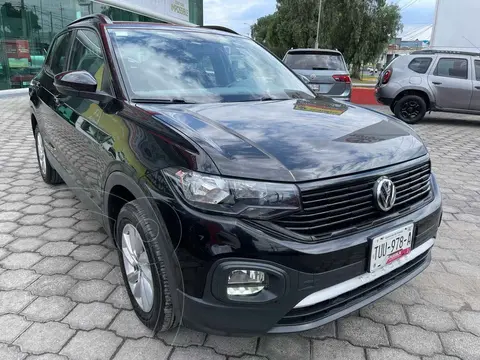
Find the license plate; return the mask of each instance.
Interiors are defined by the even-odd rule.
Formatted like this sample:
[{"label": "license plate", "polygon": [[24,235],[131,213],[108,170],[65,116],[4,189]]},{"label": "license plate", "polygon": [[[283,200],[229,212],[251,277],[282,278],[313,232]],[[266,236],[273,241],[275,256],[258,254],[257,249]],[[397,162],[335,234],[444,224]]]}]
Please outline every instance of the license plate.
[{"label": "license plate", "polygon": [[310,86],[312,90],[318,91],[320,89],[320,85],[318,84],[311,84]]},{"label": "license plate", "polygon": [[371,244],[370,267],[369,271],[372,272],[376,271],[410,253],[412,244],[413,232],[414,224],[408,224],[372,239]]}]

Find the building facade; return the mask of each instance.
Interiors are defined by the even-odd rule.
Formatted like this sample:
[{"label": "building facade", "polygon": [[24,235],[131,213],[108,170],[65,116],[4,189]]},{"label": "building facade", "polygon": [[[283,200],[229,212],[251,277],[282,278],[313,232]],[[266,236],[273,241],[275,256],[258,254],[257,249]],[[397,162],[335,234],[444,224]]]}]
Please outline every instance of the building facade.
[{"label": "building facade", "polygon": [[0,90],[27,87],[42,65],[51,42],[55,35],[71,22],[83,16],[98,13],[105,14],[115,21],[133,21],[164,22],[203,25],[203,0],[9,0],[5,1],[0,0]]}]

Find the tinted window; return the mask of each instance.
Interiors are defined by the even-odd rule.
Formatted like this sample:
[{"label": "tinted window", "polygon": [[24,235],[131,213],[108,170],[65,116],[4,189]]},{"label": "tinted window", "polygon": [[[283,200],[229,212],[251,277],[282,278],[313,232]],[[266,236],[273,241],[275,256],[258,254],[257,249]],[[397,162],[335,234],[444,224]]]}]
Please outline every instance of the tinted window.
[{"label": "tinted window", "polygon": [[73,44],[71,61],[70,62],[69,70],[84,70],[88,72],[96,78],[98,84],[102,84],[105,65],[105,63],[102,51],[100,40],[95,32],[90,30],[78,30]]},{"label": "tinted window", "polygon": [[71,34],[70,32],[61,35],[56,39],[52,47],[49,57],[52,60],[49,60],[49,66],[52,73],[55,74],[61,73],[65,68],[67,56],[69,48],[69,43]]},{"label": "tinted window", "polygon": [[475,60],[475,66],[476,80],[479,81],[480,81],[480,62],[479,60]]},{"label": "tinted window", "polygon": [[468,77],[468,63],[466,59],[450,58],[443,58],[438,61],[437,67],[435,71],[435,75],[439,76],[448,77],[467,79]]},{"label": "tinted window", "polygon": [[410,69],[416,72],[421,74],[425,74],[427,71],[433,59],[429,58],[416,58],[412,60],[408,66]]},{"label": "tinted window", "polygon": [[301,81],[280,61],[249,38],[196,31],[183,31],[152,29],[111,29],[107,31],[111,37],[115,54],[121,65],[122,72],[133,98],[141,99],[162,98],[179,98],[191,102],[228,102],[258,100],[263,98],[286,99],[294,97],[315,97],[310,89]]},{"label": "tinted window", "polygon": [[328,52],[293,52],[287,54],[285,58],[285,62],[289,67],[293,69],[314,70],[338,70],[345,71],[345,66],[343,58],[340,54]]}]

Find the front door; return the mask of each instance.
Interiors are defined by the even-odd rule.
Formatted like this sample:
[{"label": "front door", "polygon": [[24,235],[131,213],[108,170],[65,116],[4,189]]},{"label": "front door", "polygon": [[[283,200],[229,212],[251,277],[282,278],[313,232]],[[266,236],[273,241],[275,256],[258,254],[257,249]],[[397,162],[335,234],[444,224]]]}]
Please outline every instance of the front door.
[{"label": "front door", "polygon": [[475,73],[473,79],[473,89],[472,96],[470,104],[470,110],[480,111],[480,60],[475,60],[474,63],[474,69]]},{"label": "front door", "polygon": [[443,109],[468,110],[470,105],[470,100],[472,96],[472,82],[469,73],[469,64],[467,58],[456,58],[440,57],[437,62],[435,69],[428,77],[429,84],[434,94],[436,106]]}]

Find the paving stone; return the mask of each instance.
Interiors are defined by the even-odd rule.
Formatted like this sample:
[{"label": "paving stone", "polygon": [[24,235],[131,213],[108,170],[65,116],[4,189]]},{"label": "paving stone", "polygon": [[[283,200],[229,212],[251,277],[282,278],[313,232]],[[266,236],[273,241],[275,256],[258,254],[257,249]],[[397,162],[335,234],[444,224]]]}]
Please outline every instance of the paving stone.
[{"label": "paving stone", "polygon": [[116,265],[104,279],[110,283],[114,285],[123,285],[124,283],[121,271],[119,267],[117,266]]},{"label": "paving stone", "polygon": [[49,203],[54,199],[50,196],[42,195],[37,195],[35,196],[31,196],[26,199],[25,200],[26,203],[30,204],[39,205],[37,204],[44,205]]},{"label": "paving stone", "polygon": [[476,266],[471,264],[469,264],[463,261],[450,261],[446,262],[442,262],[448,272],[450,273],[459,275],[465,277],[469,277],[473,276],[476,277],[480,277],[480,266]]},{"label": "paving stone", "polygon": [[165,332],[158,332],[156,336],[164,341],[168,345],[179,347],[185,347],[195,345],[202,345],[204,342],[207,334],[193,330],[192,330],[182,326],[178,326]]},{"label": "paving stone", "polygon": [[388,336],[384,325],[376,323],[369,319],[351,316],[349,317],[340,319],[337,321],[338,329],[338,338],[342,340],[346,340],[355,345],[373,347],[384,345],[388,345]]},{"label": "paving stone", "polygon": [[317,360],[365,360],[365,354],[363,349],[359,347],[354,346],[349,343],[345,341],[341,341],[336,339],[327,339],[322,341],[314,340],[312,345],[313,351],[313,359]]},{"label": "paving stone", "polygon": [[7,269],[27,269],[31,267],[42,259],[42,256],[34,252],[24,252],[20,253],[13,253],[8,256],[0,261],[0,266],[1,266]]},{"label": "paving stone", "polygon": [[368,318],[376,322],[386,324],[390,324],[394,325],[400,323],[406,323],[407,319],[404,310],[402,306],[396,303],[386,300],[382,299],[375,302],[368,306],[361,309],[360,312],[361,316]]},{"label": "paving stone", "polygon": [[[19,225],[17,223],[9,221],[4,221],[0,222],[0,233],[8,234],[11,233],[18,228],[19,228]],[[0,211],[1,213],[1,208]]]},{"label": "paving stone", "polygon": [[16,238],[9,234],[1,234],[0,232],[0,246],[2,246],[2,247],[8,244],[14,240]]},{"label": "paving stone", "polygon": [[26,199],[29,199],[29,195],[27,194],[23,194],[19,193],[21,194],[10,194],[2,198],[3,201],[14,202],[24,201],[27,202]]},{"label": "paving stone", "polygon": [[41,355],[32,355],[28,356],[25,360],[68,360],[68,358],[67,357],[55,354],[45,354]]},{"label": "paving stone", "polygon": [[335,331],[336,323],[332,322],[327,324],[311,330],[305,331],[299,334],[301,335],[308,338],[317,339],[324,339],[330,337],[335,337]]},{"label": "paving stone", "polygon": [[35,321],[40,321],[42,322],[59,320],[63,319],[75,306],[76,304],[67,297],[55,296],[49,297],[39,297],[32,302],[21,314],[25,316],[28,320]]},{"label": "paving stone", "polygon": [[91,280],[87,281],[80,281],[73,287],[69,290],[67,294],[72,300],[76,301],[85,302],[104,301],[112,291],[114,288],[114,286],[107,282],[103,280]]},{"label": "paving stone", "polygon": [[18,315],[10,314],[0,315],[0,341],[9,343],[13,341],[16,337],[26,330],[32,323],[26,320],[22,317]]},{"label": "paving stone", "polygon": [[77,213],[73,217],[79,220],[95,220],[95,214],[89,210],[82,210],[78,211],[77,209]]},{"label": "paving stone", "polygon": [[12,233],[14,236],[19,237],[37,237],[46,232],[48,229],[47,227],[39,225],[27,225],[19,228]]},{"label": "paving stone", "polygon": [[468,278],[454,274],[446,273],[441,276],[436,276],[432,278],[433,282],[433,287],[437,289],[439,288],[449,290],[461,295],[462,294],[470,292],[474,289],[475,291],[479,291],[479,285],[476,284],[473,278]]},{"label": "paving stone", "polygon": [[118,250],[112,250],[114,251],[110,251],[103,259],[103,261],[115,266],[119,266],[120,265],[119,260],[119,254]]},{"label": "paving stone", "polygon": [[54,296],[56,295],[61,296],[65,295],[70,288],[77,282],[71,276],[65,275],[43,275],[31,285],[26,289],[36,295],[43,296]]},{"label": "paving stone", "polygon": [[22,211],[24,214],[31,215],[40,215],[45,214],[51,210],[52,208],[51,206],[45,205],[30,205],[22,209]]},{"label": "paving stone", "polygon": [[480,337],[480,312],[468,311],[461,311],[461,312],[453,314],[454,318],[460,329],[460,330],[470,332]]},{"label": "paving stone", "polygon": [[5,360],[21,360],[25,359],[27,355],[26,353],[22,353],[18,347],[10,345],[4,344],[0,344],[0,359]]},{"label": "paving stone", "polygon": [[72,191],[68,190],[61,190],[63,191],[59,191],[52,194],[53,197],[59,199],[71,198],[75,198],[75,194]]},{"label": "paving stone", "polygon": [[10,252],[5,249],[1,248],[0,249],[0,260],[4,259],[5,258],[9,255],[10,255]]},{"label": "paving stone", "polygon": [[73,218],[62,217],[58,217],[52,219],[45,223],[45,226],[53,228],[69,228],[73,226],[74,224],[78,222],[79,221]]},{"label": "paving stone", "polygon": [[0,212],[0,222],[5,222],[3,221],[10,222],[14,222],[18,219],[23,216],[23,214],[19,212],[13,211],[3,211],[5,212]]},{"label": "paving stone", "polygon": [[37,214],[33,215],[26,215],[17,221],[19,224],[24,225],[42,225],[47,222],[50,218],[47,216],[43,214]]},{"label": "paving stone", "polygon": [[9,291],[0,291],[0,314],[15,313],[19,312],[34,300],[35,296],[31,294],[27,291],[19,290],[13,290]]},{"label": "paving stone", "polygon": [[451,356],[437,354],[431,357],[423,357],[422,360],[461,360],[460,358]]},{"label": "paving stone", "polygon": [[97,328],[105,329],[119,311],[111,306],[112,305],[96,302],[86,304],[78,304],[66,317],[62,322],[69,324],[72,329],[91,330]]},{"label": "paving stone", "polygon": [[[41,195],[50,195],[57,191],[55,188],[37,188],[30,191],[29,194],[34,196]],[[35,168],[36,172],[38,172],[37,168],[36,170]]]},{"label": "paving stone", "polygon": [[34,238],[20,238],[16,240],[7,245],[8,250],[15,252],[32,251],[34,251],[41,247],[41,246],[45,244],[45,241]]},{"label": "paving stone", "polygon": [[458,329],[450,314],[449,313],[438,309],[431,306],[419,305],[415,305],[406,308],[410,324],[419,326],[427,330],[439,332],[443,332]]},{"label": "paving stone", "polygon": [[57,199],[50,203],[50,205],[56,208],[69,208],[73,206],[79,202],[76,198],[70,198],[72,199],[67,198],[65,199]]},{"label": "paving stone", "polygon": [[244,354],[255,354],[256,347],[257,343],[257,338],[249,337],[229,337],[212,335],[208,335],[207,339],[204,345],[210,347],[214,348],[216,352],[221,354],[233,356],[238,356]]},{"label": "paving stone", "polygon": [[418,327],[401,324],[399,325],[388,325],[387,327],[390,334],[390,338],[393,346],[401,348],[410,353],[421,355],[431,355],[442,352],[442,345],[438,336],[436,333],[427,331]]},{"label": "paving stone", "polygon": [[130,310],[132,309],[132,306],[126,290],[124,286],[118,286],[109,296],[106,301],[106,302],[111,304],[116,308]]},{"label": "paving stone", "polygon": [[122,339],[118,337],[111,332],[97,329],[88,332],[82,331],[78,331],[71,341],[61,350],[60,354],[68,357],[72,360],[82,360],[105,359],[109,359],[115,352],[122,342]]},{"label": "paving stone", "polygon": [[101,260],[109,251],[108,249],[100,245],[83,245],[80,246],[72,252],[71,256],[77,260],[82,261]]},{"label": "paving stone", "polygon": [[[199,348],[193,347],[187,348],[175,348],[172,354],[169,359],[172,360],[226,360],[226,357],[222,355],[216,354],[213,349],[205,348],[197,347]],[[277,359],[281,360],[281,358]]]},{"label": "paving stone", "polygon": [[257,353],[259,355],[265,356],[270,359],[281,360],[310,360],[310,342],[306,339],[297,335],[268,335],[261,338],[260,339],[259,345]]},{"label": "paving stone", "polygon": [[3,211],[19,211],[25,209],[28,205],[28,204],[21,202],[17,202],[9,203],[11,202],[7,202],[0,204],[0,212]]},{"label": "paving stone", "polygon": [[456,356],[464,360],[476,360],[480,359],[480,342],[478,337],[472,334],[455,331],[455,332],[442,333],[440,336],[442,342],[445,350],[445,353],[449,355]]},{"label": "paving stone", "polygon": [[163,344],[160,340],[144,338],[145,339],[135,340],[127,339],[118,352],[114,358],[114,360],[121,360],[144,359],[154,359],[158,360],[167,359],[172,350],[172,348]]},{"label": "paving stone", "polygon": [[408,353],[400,349],[384,348],[385,347],[377,349],[366,349],[367,355],[368,360],[384,360],[388,359],[395,360],[421,360],[419,356],[415,356]]},{"label": "paving stone", "polygon": [[32,267],[37,273],[47,275],[61,274],[65,274],[73,268],[78,262],[70,257],[64,256],[57,256],[53,257],[47,257],[42,260]]},{"label": "paving stone", "polygon": [[41,354],[47,352],[55,353],[61,350],[67,341],[74,335],[75,331],[68,328],[67,325],[56,322],[49,322],[47,323],[35,323],[16,340],[13,344],[20,346],[23,351],[36,354]]},{"label": "paving stone", "polygon": [[69,275],[70,275],[77,279],[89,280],[90,279],[102,279],[109,273],[112,268],[112,266],[102,261],[91,261],[87,262],[80,262],[74,267],[70,270]]},{"label": "paving stone", "polygon": [[103,233],[97,232],[80,232],[82,233],[78,233],[75,237],[73,237],[71,241],[79,245],[96,245],[100,244],[106,240],[107,239],[107,235]]},{"label": "paving stone", "polygon": [[268,360],[267,358],[262,356],[248,355],[244,355],[240,357],[230,357],[227,359],[232,360]]},{"label": "paving stone", "polygon": [[50,242],[45,244],[45,245],[38,249],[38,252],[44,256],[65,256],[70,254],[70,253],[78,246],[70,242],[66,242],[61,241],[57,242]]},{"label": "paving stone", "polygon": [[49,217],[54,218],[69,218],[75,215],[79,210],[74,208],[55,208],[53,209],[47,213]]},{"label": "paving stone", "polygon": [[56,229],[51,229],[44,233],[41,237],[42,238],[49,241],[67,241],[72,239],[77,233],[75,230],[67,228],[54,228]]},{"label": "paving stone", "polygon": [[12,290],[17,289],[22,290],[37,279],[38,279],[40,275],[38,275],[32,270],[19,269],[17,270],[10,270],[6,271],[0,275],[0,289],[5,290]]},{"label": "paving stone", "polygon": [[101,230],[102,226],[98,221],[94,220],[82,220],[78,222],[73,226],[75,230],[82,231],[96,231]]},{"label": "paving stone", "polygon": [[447,310],[458,311],[464,307],[465,303],[458,295],[454,293],[444,289],[421,289],[420,292],[422,299],[429,303],[434,305],[440,309]]},{"label": "paving stone", "polygon": [[155,334],[142,323],[141,322],[133,311],[126,311],[124,310],[119,313],[113,322],[108,329],[115,332],[119,336],[124,337],[135,338],[137,339],[143,337],[153,337]]}]

